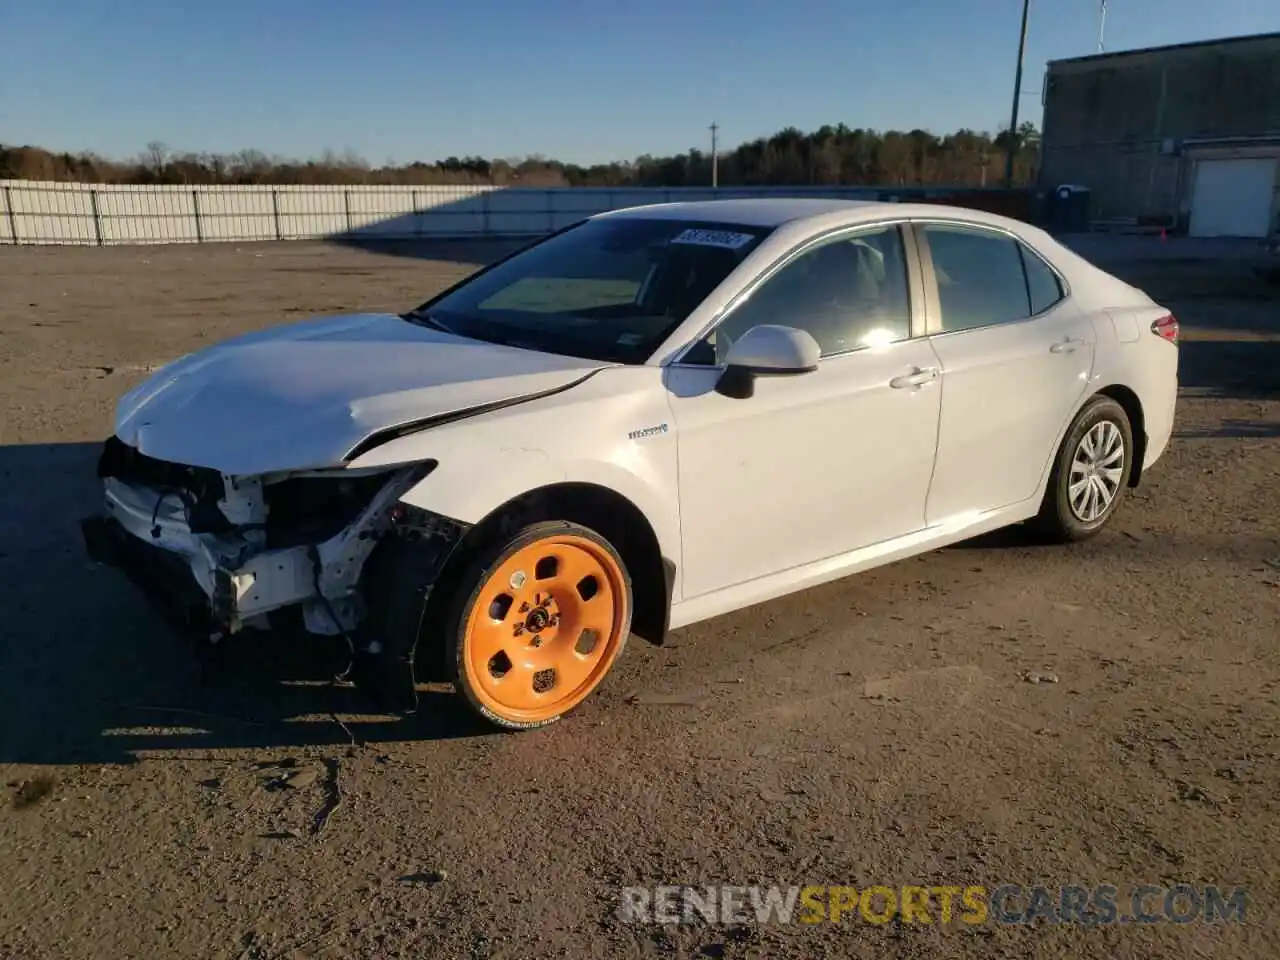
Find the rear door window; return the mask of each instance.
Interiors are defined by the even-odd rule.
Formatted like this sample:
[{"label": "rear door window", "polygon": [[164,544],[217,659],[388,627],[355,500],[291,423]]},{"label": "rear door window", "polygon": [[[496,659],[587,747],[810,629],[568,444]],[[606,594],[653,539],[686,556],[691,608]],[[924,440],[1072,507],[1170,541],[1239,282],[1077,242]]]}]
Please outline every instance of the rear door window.
[{"label": "rear door window", "polygon": [[1031,301],[1019,243],[1007,234],[975,227],[947,224],[926,224],[923,229],[937,282],[942,332],[972,329],[1024,319],[1032,315]]}]

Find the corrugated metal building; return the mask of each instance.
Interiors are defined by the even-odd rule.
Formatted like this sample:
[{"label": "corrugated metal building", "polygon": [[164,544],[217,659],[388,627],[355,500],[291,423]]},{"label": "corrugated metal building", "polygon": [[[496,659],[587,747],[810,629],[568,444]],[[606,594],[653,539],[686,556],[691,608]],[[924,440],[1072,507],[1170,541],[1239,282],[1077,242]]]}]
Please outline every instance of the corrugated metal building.
[{"label": "corrugated metal building", "polygon": [[1045,78],[1040,187],[1053,189],[1066,183],[1090,188],[1090,217],[1165,224],[1198,236],[1261,237],[1280,226],[1280,32],[1050,61]]}]

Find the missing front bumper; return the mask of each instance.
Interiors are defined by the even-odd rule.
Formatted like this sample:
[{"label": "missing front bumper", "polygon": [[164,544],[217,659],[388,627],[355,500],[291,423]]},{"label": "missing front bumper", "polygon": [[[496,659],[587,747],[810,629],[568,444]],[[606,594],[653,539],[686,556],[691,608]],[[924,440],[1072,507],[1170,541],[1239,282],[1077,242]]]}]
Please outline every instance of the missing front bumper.
[{"label": "missing front bumper", "polygon": [[183,633],[214,642],[247,626],[289,628],[298,623],[311,635],[344,635],[354,657],[349,677],[387,709],[410,712],[416,705],[415,661],[428,599],[446,563],[469,526],[396,500],[420,473],[411,470],[385,486],[357,521],[323,542],[249,553],[238,540],[190,533],[178,504],[166,513],[163,499],[149,504],[145,493],[107,480],[106,513],[81,520],[82,538],[89,558],[123,572],[159,612]]}]

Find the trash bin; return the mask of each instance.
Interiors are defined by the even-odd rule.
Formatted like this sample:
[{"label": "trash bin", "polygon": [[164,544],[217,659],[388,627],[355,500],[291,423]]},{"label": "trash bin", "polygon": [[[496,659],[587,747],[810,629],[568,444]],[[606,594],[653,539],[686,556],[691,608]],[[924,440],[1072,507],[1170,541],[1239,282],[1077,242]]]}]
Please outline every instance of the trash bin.
[{"label": "trash bin", "polygon": [[1052,223],[1059,232],[1084,232],[1088,230],[1091,191],[1088,187],[1080,185],[1066,184],[1056,187],[1052,207]]}]

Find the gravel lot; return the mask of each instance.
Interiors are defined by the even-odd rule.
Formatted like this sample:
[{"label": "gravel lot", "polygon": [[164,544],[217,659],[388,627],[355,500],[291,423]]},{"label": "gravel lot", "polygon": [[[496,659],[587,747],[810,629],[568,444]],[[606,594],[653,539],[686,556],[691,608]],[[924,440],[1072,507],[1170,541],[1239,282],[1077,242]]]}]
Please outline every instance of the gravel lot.
[{"label": "gravel lot", "polygon": [[[203,669],[120,576],[83,560],[75,522],[95,505],[94,457],[117,397],[156,364],[236,332],[321,312],[410,306],[495,253],[496,247],[379,252],[307,243],[196,247],[0,250],[0,605],[7,629],[0,653],[0,957],[716,957],[1276,957],[1280,952],[1280,362],[1280,288],[1264,289],[1228,258],[1186,260],[1158,241],[1126,241],[1105,264],[1171,304],[1184,323],[1183,389],[1174,444],[1105,536],[1072,548],[1037,548],[1006,532],[679,631],[663,649],[634,642],[607,687],[570,720],[531,735],[501,736],[477,730],[442,691],[427,691],[421,716],[404,721],[370,714],[354,693],[325,683],[325,658],[281,645],[237,648],[213,670]],[[616,919],[621,887],[647,884],[1116,885],[1183,883],[1248,888],[1247,922],[1099,926],[829,923],[659,926]],[[1056,676],[1058,683],[1027,683],[1027,672]]]}]

